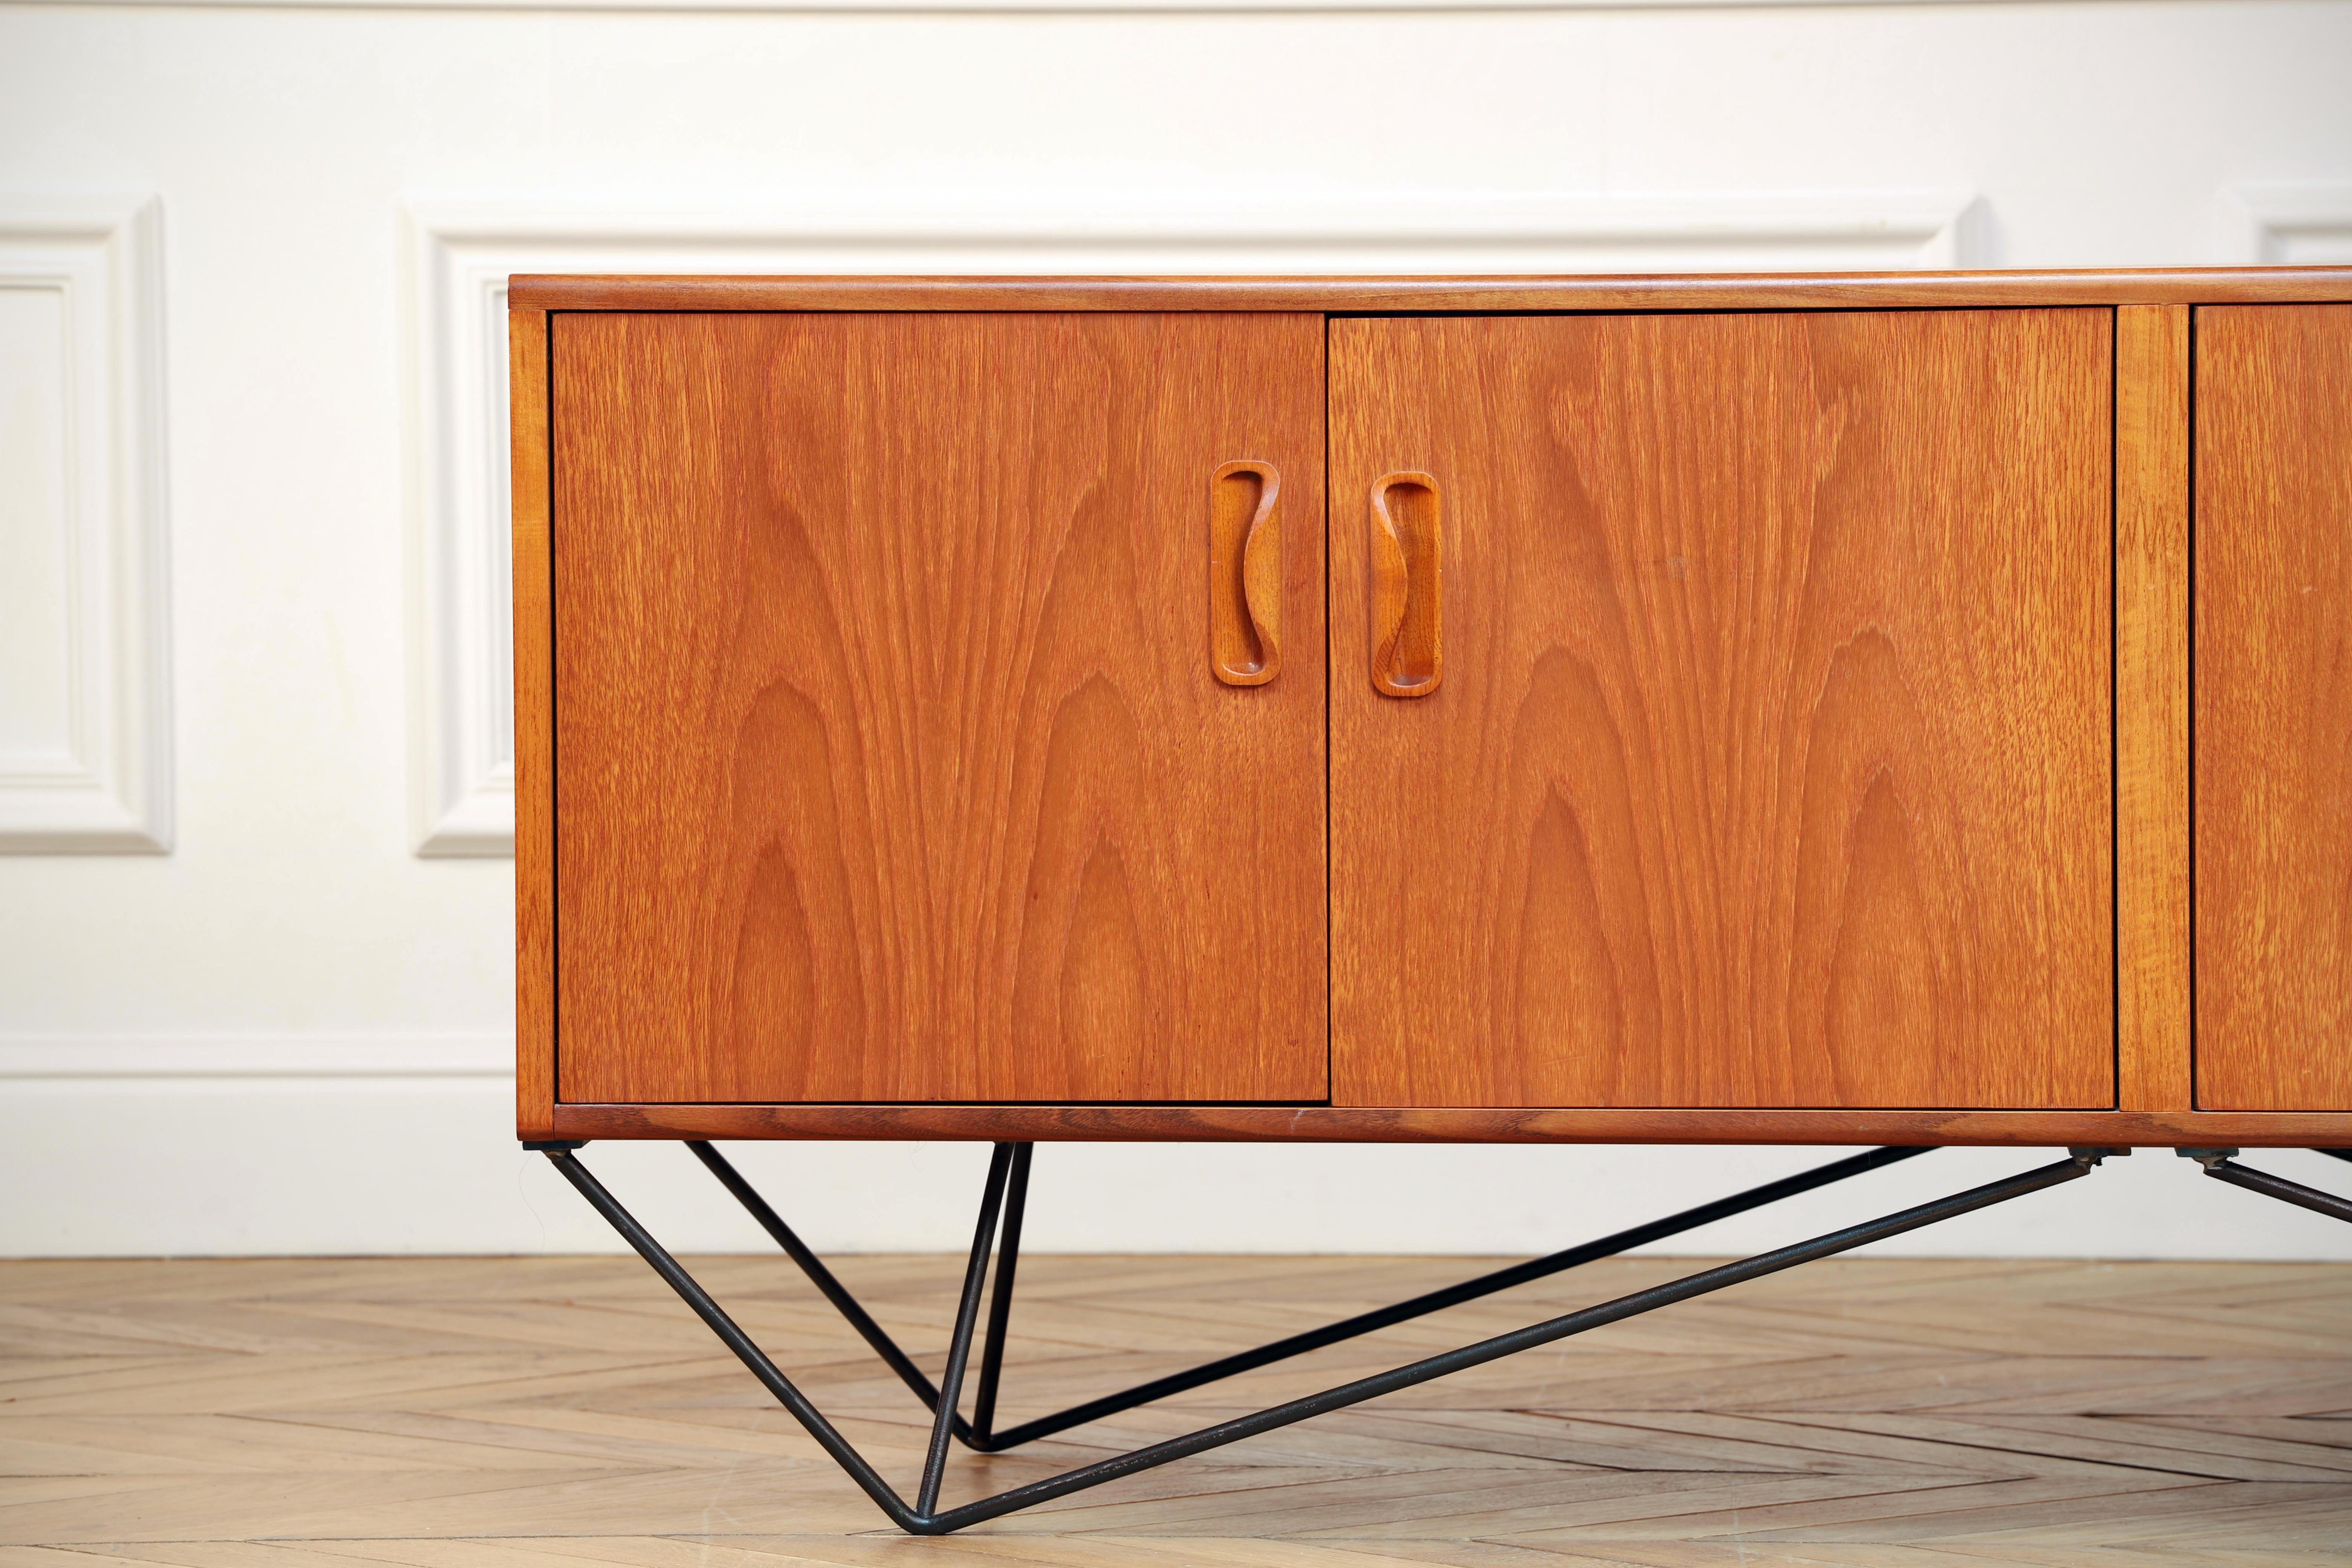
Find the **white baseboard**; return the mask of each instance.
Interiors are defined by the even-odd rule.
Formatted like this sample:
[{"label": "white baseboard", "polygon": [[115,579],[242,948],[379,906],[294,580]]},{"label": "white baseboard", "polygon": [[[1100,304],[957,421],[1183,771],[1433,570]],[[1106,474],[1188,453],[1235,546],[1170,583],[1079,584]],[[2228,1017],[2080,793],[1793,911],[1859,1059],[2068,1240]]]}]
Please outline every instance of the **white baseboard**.
[{"label": "white baseboard", "polygon": [[[0,1098],[0,1256],[501,1254],[617,1252],[620,1245],[553,1172],[514,1142],[511,1089],[501,1071],[482,1071],[485,1045],[424,1044],[169,1045],[154,1040],[80,1054],[84,1073],[20,1072]],[[1742,1147],[1059,1144],[1040,1147],[1026,1228],[1037,1251],[1538,1254],[1834,1158],[1844,1151]],[[1915,1256],[2352,1259],[2352,1227],[2221,1185],[2168,1152],[2146,1151],[2053,1191],[1901,1238],[1881,1250]],[[966,1245],[986,1148],[973,1143],[731,1143],[730,1152],[812,1244],[831,1251],[953,1251]],[[1688,1255],[1759,1251],[2030,1167],[2047,1151],[1948,1150],[1717,1226],[1654,1249]],[[593,1143],[583,1157],[656,1233],[682,1252],[766,1250],[766,1239],[675,1143]],[[2301,1151],[2249,1153],[2247,1163],[2342,1192],[2351,1167]],[[393,1062],[368,1072],[272,1074],[273,1059]],[[58,1066],[63,1042],[16,1055],[17,1067]]]},{"label": "white baseboard", "polygon": [[297,1079],[387,1078],[513,1078],[514,1054],[512,1036],[482,1034],[347,1035],[327,1034],[190,1034],[176,1035],[0,1036],[0,1079],[232,1079],[268,1077]]}]

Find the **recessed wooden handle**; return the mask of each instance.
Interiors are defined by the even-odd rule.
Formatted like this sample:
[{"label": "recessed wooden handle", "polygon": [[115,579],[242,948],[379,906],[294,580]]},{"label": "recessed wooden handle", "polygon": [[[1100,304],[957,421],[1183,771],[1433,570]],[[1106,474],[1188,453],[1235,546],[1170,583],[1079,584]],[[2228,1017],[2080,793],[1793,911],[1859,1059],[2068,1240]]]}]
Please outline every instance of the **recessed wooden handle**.
[{"label": "recessed wooden handle", "polygon": [[1418,470],[1388,473],[1373,486],[1370,497],[1371,623],[1371,679],[1377,690],[1402,699],[1426,696],[1437,689],[1443,673],[1442,623],[1442,501],[1434,479]]},{"label": "recessed wooden handle", "polygon": [[1281,544],[1277,506],[1281,479],[1274,464],[1256,460],[1235,460],[1218,467],[1212,479],[1209,584],[1212,667],[1218,680],[1232,686],[1256,686],[1273,680],[1280,670]]}]

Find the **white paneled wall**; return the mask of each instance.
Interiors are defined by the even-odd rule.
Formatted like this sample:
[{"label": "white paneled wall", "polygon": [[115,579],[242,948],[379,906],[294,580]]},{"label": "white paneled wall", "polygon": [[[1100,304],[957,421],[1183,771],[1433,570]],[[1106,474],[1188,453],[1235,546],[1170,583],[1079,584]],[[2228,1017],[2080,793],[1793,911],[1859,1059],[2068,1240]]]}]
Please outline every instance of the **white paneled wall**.
[{"label": "white paneled wall", "polygon": [[154,202],[86,192],[16,198],[0,191],[0,851],[159,851],[171,846],[171,783],[161,252]]},{"label": "white paneled wall", "polygon": [[[844,0],[823,13],[740,5],[0,5],[0,1252],[523,1249],[604,1245],[574,1198],[512,1149],[509,1114],[511,782],[505,689],[502,279],[509,270],[1131,271],[1623,270],[2352,260],[2352,0],[1431,7],[1322,1],[1268,13],[1218,0],[1113,12],[1066,0],[1012,11]],[[1043,1247],[1486,1250],[1536,1248],[1804,1161],[1796,1151],[1108,1148],[1045,1153],[1034,1229]],[[2203,1183],[2182,1161],[2144,1154],[2023,1211],[1915,1238],[1912,1250],[2352,1257],[2352,1231]],[[951,1246],[969,1218],[970,1148],[815,1145],[755,1151],[813,1236],[836,1247]],[[750,1245],[755,1237],[707,1209],[677,1150],[597,1152],[688,1245]],[[1738,1247],[2019,1161],[1957,1152],[1906,1165],[1876,1190],[1721,1227],[1700,1245]]]}]

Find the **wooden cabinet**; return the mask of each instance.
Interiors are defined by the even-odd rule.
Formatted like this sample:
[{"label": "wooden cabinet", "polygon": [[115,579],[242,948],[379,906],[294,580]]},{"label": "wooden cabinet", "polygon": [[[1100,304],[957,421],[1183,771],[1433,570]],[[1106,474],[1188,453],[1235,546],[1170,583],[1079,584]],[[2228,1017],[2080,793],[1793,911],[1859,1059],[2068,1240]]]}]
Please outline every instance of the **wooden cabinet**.
[{"label": "wooden cabinet", "polygon": [[2206,307],[2196,311],[2195,647],[2197,1084],[2200,1107],[2234,1110],[2352,1110],[2352,303]]},{"label": "wooden cabinet", "polygon": [[1607,1139],[2064,1143],[2352,1143],[2352,270],[1736,279],[514,279],[520,1124],[528,1136]]},{"label": "wooden cabinet", "polygon": [[[1334,1100],[1365,1106],[2098,1107],[2114,1100],[2109,312],[2067,310],[1349,319],[1331,325],[1334,687],[1332,699]],[[1396,700],[1366,680],[1372,493],[1396,469],[1424,471],[1443,507],[1443,688],[1425,700]]]}]

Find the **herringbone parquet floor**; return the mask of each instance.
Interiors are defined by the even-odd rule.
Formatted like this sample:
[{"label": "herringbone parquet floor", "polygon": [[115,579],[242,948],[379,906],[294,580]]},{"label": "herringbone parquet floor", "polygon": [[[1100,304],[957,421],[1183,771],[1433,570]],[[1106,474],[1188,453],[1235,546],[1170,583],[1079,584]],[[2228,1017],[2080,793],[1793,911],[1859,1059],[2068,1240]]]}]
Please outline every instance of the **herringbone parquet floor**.
[{"label": "herringbone parquet floor", "polygon": [[[927,1563],[1360,1568],[1384,1563],[1493,1565],[1821,1563],[1957,1568],[1989,1563],[2185,1567],[2352,1563],[2352,1266],[1844,1260],[1811,1266],[935,1542],[899,1538],[635,1258],[30,1262],[0,1265],[0,1562],[24,1568],[175,1563],[189,1568],[552,1568],[561,1562],[661,1568]],[[1473,1259],[1040,1257],[1024,1261],[1007,1420],[1475,1272]],[[1687,1261],[1621,1258],[994,1458],[958,1456],[950,1502],[1670,1276]],[[702,1277],[887,1472],[910,1479],[920,1459],[921,1412],[781,1258],[703,1259]],[[956,1259],[842,1258],[842,1274],[936,1368],[959,1268]]]}]

